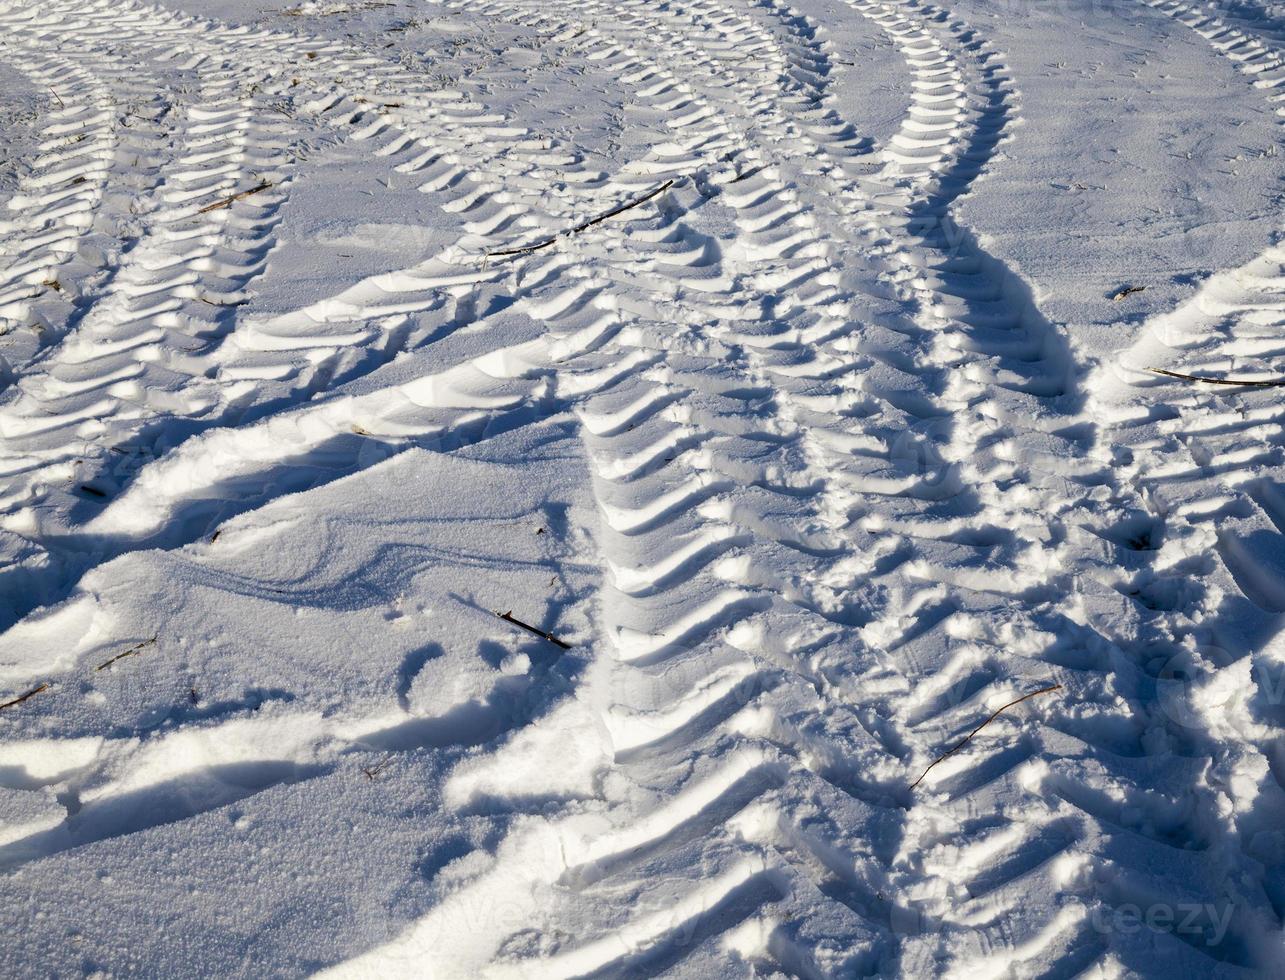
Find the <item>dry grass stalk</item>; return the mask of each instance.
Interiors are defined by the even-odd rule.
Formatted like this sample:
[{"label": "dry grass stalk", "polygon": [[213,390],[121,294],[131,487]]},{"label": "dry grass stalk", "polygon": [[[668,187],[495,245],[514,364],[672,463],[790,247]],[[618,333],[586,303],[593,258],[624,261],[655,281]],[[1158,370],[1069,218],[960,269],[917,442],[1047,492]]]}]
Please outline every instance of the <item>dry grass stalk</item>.
[{"label": "dry grass stalk", "polygon": [[2,710],[21,704],[30,698],[48,689],[50,685],[46,682],[7,702],[0,704],[0,710]]},{"label": "dry grass stalk", "polygon": [[143,650],[153,645],[157,642],[157,635],[153,635],[150,639],[143,641],[102,663],[95,668],[96,671],[102,671],[122,659],[133,656],[139,653]]},{"label": "dry grass stalk", "polygon": [[223,208],[229,207],[235,202],[273,187],[272,181],[263,181],[253,187],[243,191],[235,193],[216,202],[201,208],[195,213],[202,214]]},{"label": "dry grass stalk", "polygon": [[919,784],[932,768],[961,749],[979,732],[1003,712],[1008,709],[1031,698],[1060,689],[1062,684],[1054,684],[1029,693],[1000,707],[956,745],[933,761],[909,788],[913,790]]},{"label": "dry grass stalk", "polygon": [[1144,370],[1160,375],[1181,380],[1218,385],[1261,388],[1268,388],[1285,387],[1285,378],[1254,380],[1241,380],[1192,375],[1153,367],[1149,367]]}]

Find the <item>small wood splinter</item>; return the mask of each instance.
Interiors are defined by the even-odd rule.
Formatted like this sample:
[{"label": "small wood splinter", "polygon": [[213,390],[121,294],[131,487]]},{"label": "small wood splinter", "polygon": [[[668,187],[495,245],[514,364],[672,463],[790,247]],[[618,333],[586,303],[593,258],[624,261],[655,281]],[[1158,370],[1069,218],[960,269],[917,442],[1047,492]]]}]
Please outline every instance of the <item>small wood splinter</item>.
[{"label": "small wood splinter", "polygon": [[496,610],[495,614],[500,618],[540,637],[552,643],[565,650],[571,649],[571,645],[549,633],[513,617],[511,611],[502,613]]}]

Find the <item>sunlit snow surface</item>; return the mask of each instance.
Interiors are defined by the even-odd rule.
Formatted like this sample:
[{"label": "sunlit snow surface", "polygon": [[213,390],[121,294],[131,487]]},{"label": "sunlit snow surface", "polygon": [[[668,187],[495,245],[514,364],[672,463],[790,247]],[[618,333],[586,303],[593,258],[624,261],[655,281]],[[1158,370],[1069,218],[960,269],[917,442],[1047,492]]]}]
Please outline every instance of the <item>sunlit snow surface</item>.
[{"label": "sunlit snow surface", "polygon": [[1285,245],[1280,244],[1285,11],[1257,0],[966,0],[460,0],[432,3],[50,0],[0,4],[0,903],[5,976],[680,977],[1253,977],[1285,972],[1285,401]]}]

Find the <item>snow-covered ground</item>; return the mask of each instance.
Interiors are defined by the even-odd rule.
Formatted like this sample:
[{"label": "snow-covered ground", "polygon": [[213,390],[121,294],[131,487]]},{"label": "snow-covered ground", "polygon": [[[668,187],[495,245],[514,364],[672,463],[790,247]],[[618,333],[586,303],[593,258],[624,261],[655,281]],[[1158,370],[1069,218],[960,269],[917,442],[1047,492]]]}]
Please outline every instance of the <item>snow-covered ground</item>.
[{"label": "snow-covered ground", "polygon": [[1285,8],[1258,0],[398,0],[6,0],[0,4],[0,132],[0,975],[433,977],[1282,976],[1285,961],[1285,388],[1285,361],[1285,253],[1280,145],[1285,104]]}]

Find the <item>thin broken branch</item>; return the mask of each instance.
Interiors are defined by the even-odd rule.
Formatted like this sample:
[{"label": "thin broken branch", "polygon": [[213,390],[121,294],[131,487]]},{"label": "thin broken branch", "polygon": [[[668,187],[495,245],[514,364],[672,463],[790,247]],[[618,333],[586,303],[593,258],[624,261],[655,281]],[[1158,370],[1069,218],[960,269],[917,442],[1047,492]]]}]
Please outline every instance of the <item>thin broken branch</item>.
[{"label": "thin broken branch", "polygon": [[1156,374],[1181,380],[1219,385],[1261,388],[1268,388],[1285,387],[1285,378],[1257,380],[1243,380],[1191,375],[1148,366],[1145,370]]},{"label": "thin broken branch", "polygon": [[48,689],[50,685],[46,682],[41,684],[35,688],[7,702],[0,704],[0,710],[2,710],[15,706],[24,702],[30,698]]},{"label": "thin broken branch", "polygon": [[510,256],[525,256],[529,252],[536,252],[543,248],[548,248],[555,243],[563,235],[554,235],[553,238],[547,238],[532,245],[523,245],[519,248],[507,248],[498,252],[486,252],[486,258],[504,258]]},{"label": "thin broken branch", "polygon": [[674,185],[675,181],[670,179],[643,195],[572,227],[558,234],[530,245],[487,253],[486,258],[508,257],[531,253],[552,246],[561,238],[570,237],[620,214],[648,202]]},{"label": "thin broken branch", "polygon": [[201,208],[195,213],[202,214],[230,206],[235,202],[261,192],[272,187],[273,183],[269,181],[263,181],[253,187],[243,191],[235,193],[216,202]]},{"label": "thin broken branch", "polygon": [[933,761],[909,788],[913,790],[923,779],[931,769],[961,749],[976,735],[999,715],[1006,710],[1031,698],[1060,689],[1062,684],[1054,684],[1029,693],[1000,707],[956,745]]},{"label": "thin broken branch", "polygon": [[484,256],[488,259],[502,257],[507,257],[531,253],[551,246],[555,244],[560,236],[554,236],[530,245],[488,253]]},{"label": "thin broken branch", "polygon": [[649,201],[673,186],[675,180],[669,179],[643,196],[625,203],[598,216],[588,220],[571,229],[571,233],[578,233],[628,210],[635,208]]},{"label": "thin broken branch", "polygon": [[554,644],[563,649],[571,649],[571,645],[547,632],[513,617],[511,611],[503,613],[496,611],[495,614],[500,618],[540,637]]},{"label": "thin broken branch", "polygon": [[96,671],[101,671],[120,660],[137,654],[143,650],[155,644],[157,640],[157,635],[153,635],[150,639],[143,641],[102,663],[95,668]]}]

